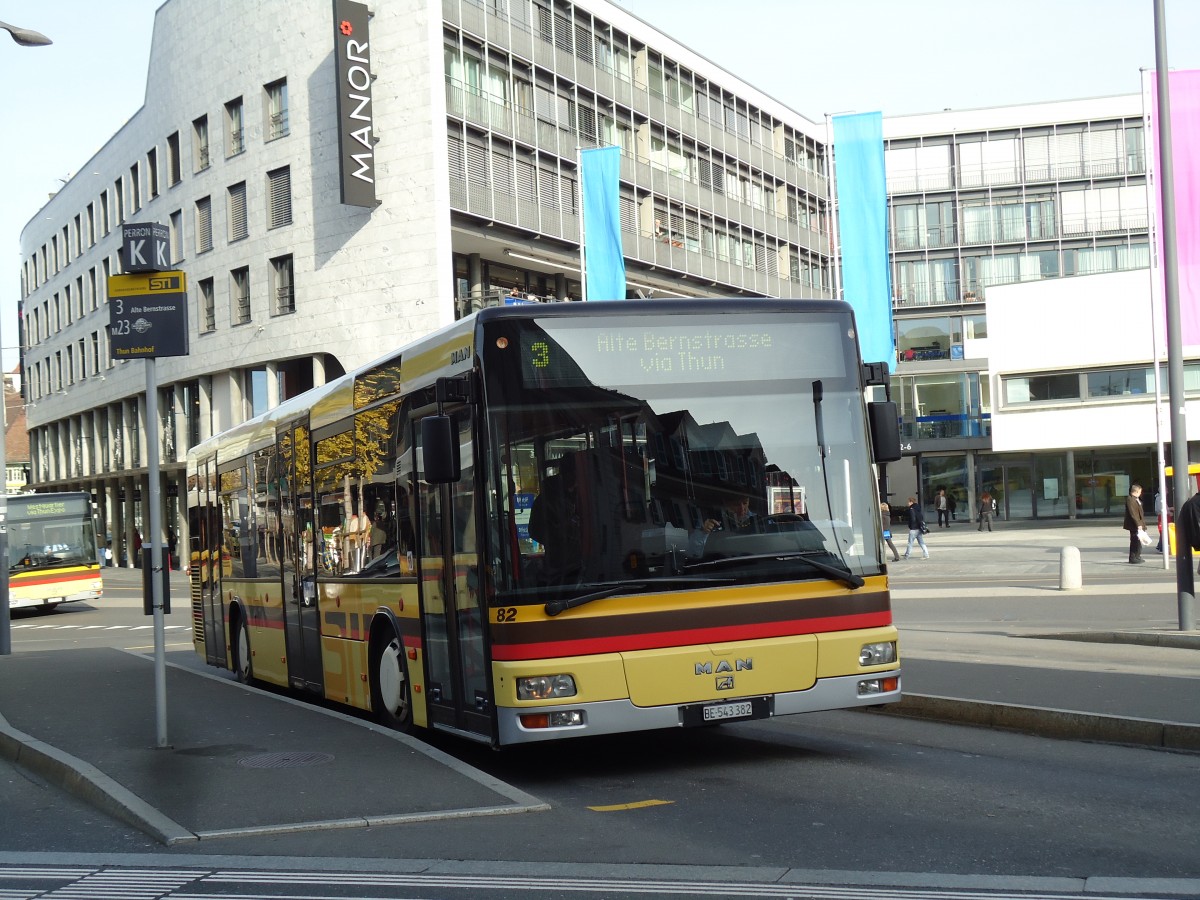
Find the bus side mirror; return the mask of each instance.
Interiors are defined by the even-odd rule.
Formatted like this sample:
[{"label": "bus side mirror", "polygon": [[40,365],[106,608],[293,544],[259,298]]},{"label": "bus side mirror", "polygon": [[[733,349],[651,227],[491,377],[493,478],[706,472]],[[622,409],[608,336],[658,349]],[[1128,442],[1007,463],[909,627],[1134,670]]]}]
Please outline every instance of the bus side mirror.
[{"label": "bus side mirror", "polygon": [[870,429],[873,454],[875,462],[882,463],[900,460],[902,456],[897,405],[892,401],[876,401],[867,403],[868,421]]},{"label": "bus side mirror", "polygon": [[458,441],[449,415],[430,415],[421,420],[422,465],[424,480],[430,484],[453,483],[459,480],[461,473],[458,449]]}]

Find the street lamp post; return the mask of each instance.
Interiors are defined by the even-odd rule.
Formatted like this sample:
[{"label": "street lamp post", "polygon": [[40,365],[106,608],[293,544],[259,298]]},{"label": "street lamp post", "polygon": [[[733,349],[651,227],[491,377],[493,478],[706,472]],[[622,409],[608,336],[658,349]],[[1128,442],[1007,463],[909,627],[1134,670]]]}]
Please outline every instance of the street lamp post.
[{"label": "street lamp post", "polygon": [[[10,598],[7,523],[7,380],[5,370],[0,357],[0,392],[3,396],[3,407],[0,411],[0,471],[3,475],[3,483],[0,487],[0,655],[11,655]],[[39,32],[1,22],[0,29],[7,31],[19,46],[43,46],[51,44],[51,40]]]}]

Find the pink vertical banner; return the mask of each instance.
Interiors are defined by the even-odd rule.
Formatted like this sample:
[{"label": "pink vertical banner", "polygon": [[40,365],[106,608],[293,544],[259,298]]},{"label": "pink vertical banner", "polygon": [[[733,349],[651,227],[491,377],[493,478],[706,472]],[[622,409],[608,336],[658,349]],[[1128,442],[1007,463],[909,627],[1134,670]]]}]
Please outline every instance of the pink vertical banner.
[{"label": "pink vertical banner", "polygon": [[[1182,345],[1200,345],[1200,70],[1173,71],[1168,74],[1172,148],[1176,236],[1176,260],[1178,277],[1180,332]],[[1155,73],[1149,72],[1149,92],[1151,96],[1149,168],[1153,173],[1155,195],[1153,199],[1156,221],[1152,259],[1157,298],[1165,298],[1161,255],[1163,234],[1159,134],[1158,98]]]}]

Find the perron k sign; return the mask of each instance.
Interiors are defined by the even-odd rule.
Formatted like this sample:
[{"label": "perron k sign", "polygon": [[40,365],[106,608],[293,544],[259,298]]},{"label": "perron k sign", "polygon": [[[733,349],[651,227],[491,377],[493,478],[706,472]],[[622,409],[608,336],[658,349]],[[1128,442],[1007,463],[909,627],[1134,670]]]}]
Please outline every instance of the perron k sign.
[{"label": "perron k sign", "polygon": [[343,204],[367,207],[376,207],[374,146],[376,142],[373,132],[372,80],[370,59],[369,14],[367,5],[351,0],[333,0],[334,34],[341,200]]},{"label": "perron k sign", "polygon": [[170,268],[170,255],[169,251],[170,233],[168,227],[155,223],[124,223],[122,227],[122,262],[125,272],[152,272],[165,271]]}]

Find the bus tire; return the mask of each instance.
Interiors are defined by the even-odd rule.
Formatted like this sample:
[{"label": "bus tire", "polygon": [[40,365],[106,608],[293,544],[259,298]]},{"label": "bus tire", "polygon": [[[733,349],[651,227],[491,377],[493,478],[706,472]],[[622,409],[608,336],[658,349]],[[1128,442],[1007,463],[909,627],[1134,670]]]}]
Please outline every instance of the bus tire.
[{"label": "bus tire", "polygon": [[394,631],[389,627],[374,647],[371,662],[371,688],[373,711],[379,723],[392,729],[407,733],[413,728],[411,690],[404,650]]},{"label": "bus tire", "polygon": [[233,641],[233,667],[237,681],[244,684],[250,684],[253,680],[252,658],[248,630],[244,619],[240,614],[236,620]]}]

